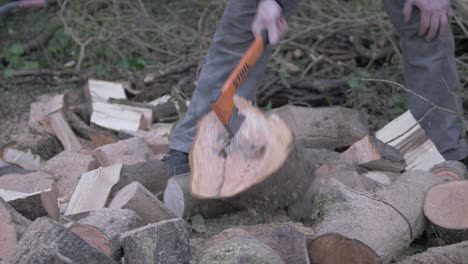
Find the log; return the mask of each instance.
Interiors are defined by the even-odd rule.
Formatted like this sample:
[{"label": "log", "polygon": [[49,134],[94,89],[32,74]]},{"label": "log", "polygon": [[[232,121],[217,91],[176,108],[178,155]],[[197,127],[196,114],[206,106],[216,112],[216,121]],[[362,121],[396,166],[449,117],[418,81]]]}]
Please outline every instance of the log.
[{"label": "log", "polygon": [[304,154],[304,148],[299,144],[295,144],[292,132],[277,115],[266,116],[257,108],[253,106],[241,97],[235,97],[235,102],[241,115],[245,115],[245,120],[237,134],[231,140],[227,131],[221,124],[215,114],[211,112],[200,121],[189,158],[192,171],[190,178],[190,190],[195,197],[206,199],[228,199],[242,206],[258,209],[262,208],[265,213],[270,209],[287,206],[303,194],[313,177],[314,160]]},{"label": "log", "polygon": [[310,108],[288,105],[278,108],[273,109],[267,114],[277,114],[293,131],[295,137],[299,144],[303,145],[308,148],[324,148],[333,150],[339,148],[349,147],[354,143],[367,135],[369,131],[366,118],[362,113],[355,110],[342,107],[334,107]]},{"label": "log", "polygon": [[123,244],[125,261],[129,264],[138,263],[154,263],[177,264],[189,264],[191,259],[189,236],[186,223],[181,219],[172,219],[132,230],[123,234],[121,239]]},{"label": "log", "polygon": [[394,182],[401,175],[400,173],[396,173],[385,171],[367,171],[369,172],[361,173],[361,177],[363,185],[366,190],[373,190],[387,186]]},{"label": "log", "polygon": [[106,203],[108,200],[110,192],[113,187],[119,180],[122,167],[122,164],[117,164],[107,167],[101,167],[95,170],[85,173],[81,176],[68,205],[64,215],[73,218],[80,218],[85,215],[90,211],[104,208]]},{"label": "log", "polygon": [[468,248],[468,240],[460,243],[439,247],[433,247],[428,249],[424,252],[406,258],[398,262],[398,264],[416,264],[420,263],[429,264],[460,264],[468,262],[468,256],[467,252]]},{"label": "log", "polygon": [[24,151],[19,150],[12,148],[6,148],[3,153],[3,160],[11,164],[14,164],[19,166],[24,169],[29,170],[37,170],[41,168],[45,163],[43,159],[38,155],[34,155],[31,151],[32,150]]},{"label": "log", "polygon": [[368,135],[355,143],[349,148],[347,150],[340,154],[340,160],[343,161],[359,165],[370,170],[377,170],[395,172],[401,172],[405,169],[406,165],[404,158],[400,151],[393,147],[385,144],[372,135]]},{"label": "log", "polygon": [[9,147],[24,151],[30,150],[33,154],[38,155],[44,160],[48,160],[64,150],[59,140],[54,135],[48,134],[22,133],[16,134],[10,136],[12,143]]},{"label": "log", "polygon": [[189,173],[172,176],[168,181],[166,189],[164,191],[163,201],[166,208],[176,215],[178,217],[185,219],[191,216],[199,214],[206,218],[213,218],[225,213],[231,212],[236,210],[235,206],[232,205],[226,201],[215,199],[199,199],[193,196],[190,192],[188,184],[189,184]]},{"label": "log", "polygon": [[151,130],[149,131],[142,131],[140,130],[135,132],[131,131],[119,131],[119,139],[123,140],[128,139],[134,137],[140,138],[144,140],[152,150],[153,154],[158,155],[167,153],[169,149],[169,138],[167,137],[159,136],[154,134]]},{"label": "log", "polygon": [[34,172],[32,173],[22,175],[16,174],[5,175],[0,178],[0,197],[9,203],[16,210],[30,220],[34,220],[39,217],[48,216],[54,219],[59,219],[60,213],[58,206],[56,190],[52,176],[43,172]]},{"label": "log", "polygon": [[28,174],[33,172],[35,172],[31,170],[27,170],[15,165],[9,165],[9,164],[5,166],[0,166],[0,177],[5,175],[12,174]]},{"label": "log", "polygon": [[384,143],[394,147],[402,153],[406,162],[406,170],[423,170],[428,171],[435,165],[445,161],[445,160],[432,142],[427,136],[422,128],[409,111],[408,111],[403,114],[385,126],[376,133],[376,137]]},{"label": "log", "polygon": [[93,211],[86,217],[73,224],[69,229],[71,231],[76,234],[88,243],[99,250],[107,256],[112,258],[117,261],[121,261],[123,250],[120,238],[121,234],[142,226],[144,221],[133,211],[124,209],[119,210],[107,209],[101,209],[99,210]]},{"label": "log", "polygon": [[54,96],[47,95],[39,97],[39,101],[35,102],[30,105],[30,114],[29,118],[28,125],[31,129],[42,134],[46,134],[48,133],[53,134],[52,128],[48,126],[44,126],[43,122],[44,118],[51,114],[64,109],[65,101],[65,96],[62,94]]},{"label": "log", "polygon": [[99,102],[106,103],[110,98],[117,99],[127,99],[124,88],[122,83],[99,80],[94,79],[90,79],[84,87],[84,93],[86,98],[93,104]]},{"label": "log", "polygon": [[64,151],[48,161],[42,168],[41,170],[53,175],[57,187],[58,197],[66,201],[70,199],[81,175],[89,171],[97,169],[99,167],[97,161],[90,155],[66,151]]},{"label": "log", "polygon": [[6,263],[36,263],[40,264],[59,263],[80,263],[99,264],[116,263],[90,245],[78,236],[65,228],[58,223],[46,217],[41,217],[31,224],[20,241],[15,252],[7,259]]},{"label": "log", "polygon": [[457,243],[463,241],[468,240],[468,206],[466,202],[468,198],[468,180],[461,181],[457,181],[447,182],[433,187],[428,191],[424,201],[424,213],[428,220],[432,223],[433,229],[438,237],[442,239],[447,244]]},{"label": "log", "polygon": [[150,128],[152,123],[152,111],[149,109],[137,108],[128,106],[106,103],[97,102],[93,104],[93,111],[90,122],[101,127],[116,131],[123,130],[137,131],[138,130],[146,130]]},{"label": "log", "polygon": [[31,222],[20,214],[4,200],[0,197],[0,240],[2,244],[0,248],[0,263],[8,256],[13,253],[22,236]]},{"label": "log", "polygon": [[93,155],[98,161],[102,166],[110,166],[119,163],[130,165],[146,161],[152,159],[153,154],[151,150],[144,140],[137,138],[132,138],[120,141],[116,143],[103,146],[98,148],[93,151]]},{"label": "log", "polygon": [[327,206],[321,207],[323,220],[317,225],[315,237],[310,242],[308,246],[309,257],[312,263],[336,263],[344,259],[352,263],[388,263],[405,249],[415,239],[423,232],[426,224],[423,212],[423,199],[430,187],[440,183],[442,179],[428,172],[415,170],[404,173],[391,185],[372,194],[354,192],[336,181],[332,181],[321,193],[325,198],[321,199],[328,201]]},{"label": "log", "polygon": [[155,196],[139,183],[137,182],[133,182],[122,189],[117,193],[110,203],[108,207],[112,209],[127,209],[135,211],[143,220],[144,224],[156,223],[158,222],[175,218],[175,215],[166,208],[162,202],[158,200]]},{"label": "log", "polygon": [[437,176],[442,177],[448,180],[461,180],[468,179],[468,173],[466,167],[461,162],[449,160],[435,165],[430,169],[430,172]]},{"label": "log", "polygon": [[94,149],[98,148],[105,145],[117,143],[118,142],[118,138],[112,133],[103,129],[102,129],[95,127],[91,127],[89,133],[90,138],[92,142]]}]

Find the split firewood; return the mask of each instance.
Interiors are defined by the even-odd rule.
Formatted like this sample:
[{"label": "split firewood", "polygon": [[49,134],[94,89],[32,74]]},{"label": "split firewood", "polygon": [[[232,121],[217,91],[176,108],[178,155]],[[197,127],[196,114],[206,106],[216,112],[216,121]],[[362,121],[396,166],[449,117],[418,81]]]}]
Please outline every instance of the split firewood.
[{"label": "split firewood", "polygon": [[71,218],[80,218],[86,215],[90,211],[104,208],[113,187],[119,180],[122,167],[122,164],[117,164],[107,167],[101,167],[95,170],[82,174],[70,200],[65,215]]},{"label": "split firewood", "polygon": [[11,164],[14,164],[19,166],[24,169],[29,170],[37,170],[41,168],[45,163],[39,155],[36,155],[31,152],[31,150],[25,151],[18,150],[13,148],[6,148],[3,152],[3,160]]},{"label": "split firewood", "polygon": [[56,222],[46,217],[42,217],[33,222],[28,228],[17,246],[16,251],[7,259],[5,263],[36,263],[40,264],[57,263],[79,263],[100,264],[115,263],[114,261],[86,242],[77,235],[67,229]]},{"label": "split firewood", "polygon": [[[313,234],[313,230],[309,229],[307,234],[304,233],[305,227],[299,224],[290,222],[286,223],[275,223],[262,225],[258,225],[237,227],[225,230],[209,239],[204,245],[205,250],[210,251],[210,248],[214,247],[234,238],[253,239],[263,243],[277,253],[278,255],[284,263],[309,264],[309,259],[306,247],[306,242],[307,236]],[[204,264],[208,262],[200,262]]]},{"label": "split firewood", "polygon": [[167,137],[159,136],[154,134],[151,130],[149,131],[144,131],[140,130],[135,132],[131,131],[119,131],[119,139],[123,140],[128,139],[133,137],[137,137],[143,139],[148,145],[151,149],[154,155],[166,154],[169,149],[169,138]]},{"label": "split firewood", "polygon": [[99,102],[106,103],[110,98],[117,99],[127,99],[124,88],[122,83],[90,79],[84,87],[84,93],[88,100],[93,104]]},{"label": "split firewood", "polygon": [[50,114],[60,111],[64,109],[65,101],[65,96],[62,94],[54,96],[47,95],[39,97],[38,101],[31,104],[30,107],[30,114],[28,124],[30,128],[42,134],[48,133],[53,134],[53,132],[49,126],[45,126],[42,122],[44,118]]},{"label": "split firewood", "polygon": [[64,149],[57,137],[53,135],[49,134],[22,133],[21,133],[9,136],[11,143],[6,146],[19,150],[24,151],[28,151],[30,150],[33,154],[38,155],[44,160],[48,160],[64,150]]},{"label": "split firewood", "polygon": [[309,148],[323,148],[332,149],[347,147],[366,136],[369,132],[366,118],[364,117],[362,113],[355,110],[342,107],[334,107],[310,108],[287,105],[279,108],[276,108],[268,112],[268,114],[276,114],[292,129],[297,142]]},{"label": "split firewood", "polygon": [[462,264],[468,262],[468,256],[467,252],[468,244],[468,240],[460,243],[439,247],[433,247],[428,249],[424,252],[406,258],[396,263],[399,264],[417,264],[421,263],[428,264]]},{"label": "split firewood", "polygon": [[206,218],[212,218],[224,213],[232,212],[237,209],[235,207],[226,201],[215,199],[199,199],[193,196],[190,192],[188,184],[189,184],[189,173],[173,176],[168,180],[166,189],[164,191],[163,201],[166,208],[172,212],[178,217],[185,219],[190,216],[199,214]]},{"label": "split firewood", "polygon": [[20,239],[24,233],[31,222],[20,214],[4,200],[0,196],[0,240],[2,244],[0,247],[0,263],[8,256],[13,253]]},{"label": "split firewood", "polygon": [[231,140],[227,131],[212,111],[200,121],[189,158],[192,171],[189,184],[192,194],[196,197],[207,199],[224,199],[228,198],[242,206],[259,209],[263,207],[265,213],[269,209],[286,206],[298,199],[307,189],[314,176],[311,172],[315,167],[314,159],[305,155],[303,146],[294,140],[293,133],[279,117],[273,114],[267,117],[258,109],[242,98],[235,96],[235,102],[240,114],[245,116],[244,124]]},{"label": "split firewood", "polygon": [[90,155],[72,152],[64,151],[48,161],[42,169],[40,169],[53,175],[56,184],[59,198],[62,198],[68,201],[73,193],[81,175],[86,172],[97,169],[99,165],[95,159]]},{"label": "split firewood", "polygon": [[[27,170],[15,165],[8,164],[4,163],[7,165],[3,166],[0,166],[0,177],[5,175],[12,174],[26,174],[34,172],[33,170]],[[1,164],[1,160],[0,162]]]},{"label": "split firewood", "polygon": [[385,144],[372,135],[368,135],[355,143],[340,155],[340,160],[343,161],[359,165],[371,170],[377,170],[395,172],[402,172],[406,166],[404,158],[400,151],[393,147]]},{"label": "split firewood", "polygon": [[69,229],[71,231],[79,236],[84,240],[99,250],[107,256],[112,258],[117,261],[120,261],[122,257],[122,245],[120,239],[121,234],[139,227],[143,225],[142,219],[133,211],[124,209],[120,210],[104,209],[93,211],[86,217],[73,224]]},{"label": "split firewood", "polygon": [[336,181],[329,182],[317,199],[322,201],[321,210],[322,220],[316,228],[316,234],[308,246],[310,260],[314,263],[336,263],[345,259],[351,263],[388,263],[405,249],[415,239],[420,236],[426,226],[426,222],[423,213],[423,199],[428,189],[444,180],[426,171],[415,170],[406,172],[391,185],[372,194],[361,193],[353,191]]},{"label": "split firewood", "polygon": [[171,219],[176,217],[173,213],[168,210],[161,201],[143,186],[137,182],[133,182],[122,189],[117,193],[110,203],[108,207],[112,209],[127,209],[135,211],[143,220],[145,224],[156,223],[165,220]]},{"label": "split firewood", "polygon": [[117,143],[119,141],[116,135],[115,135],[109,131],[104,130],[97,127],[90,127],[89,134],[92,143],[94,148],[95,149],[105,145]]},{"label": "split firewood", "polygon": [[412,115],[410,111],[408,111],[403,114],[385,126],[376,133],[376,137],[384,143],[394,147],[402,153],[406,162],[406,170],[423,170],[428,171],[435,165],[445,161],[445,160],[431,140],[427,136],[425,132]]},{"label": "split firewood", "polygon": [[30,220],[34,220],[39,217],[44,216],[48,216],[54,219],[59,219],[60,214],[58,206],[56,188],[52,176],[43,172],[33,172],[33,173],[21,175],[17,174],[3,175],[5,176],[0,177],[0,197],[9,203],[16,210]]},{"label": "split firewood", "polygon": [[93,112],[91,118],[91,123],[95,124],[101,127],[116,131],[123,130],[137,131],[138,130],[147,130],[151,128],[153,117],[152,110],[150,109],[133,107],[124,105],[105,103],[98,102],[93,104]]},{"label": "split firewood", "polygon": [[153,156],[153,153],[147,143],[142,139],[135,137],[112,144],[105,145],[94,150],[93,155],[99,162],[103,166],[108,166],[119,163],[129,165],[150,160]]},{"label": "split firewood", "polygon": [[449,160],[435,165],[430,169],[430,172],[437,176],[442,177],[449,180],[461,180],[468,179],[468,174],[467,169],[463,163],[457,161],[453,161]]},{"label": "split firewood", "polygon": [[189,264],[191,259],[189,236],[186,223],[181,219],[173,219],[149,225],[124,233],[121,239],[123,244],[125,261],[129,264],[152,263],[179,264]]},{"label": "split firewood", "polygon": [[456,181],[448,182],[434,186],[427,192],[424,203],[424,213],[427,218],[432,224],[433,229],[436,233],[438,237],[442,239],[445,243],[450,244],[457,243],[463,241],[468,240],[468,207],[466,203],[468,196],[468,180],[461,181]]}]

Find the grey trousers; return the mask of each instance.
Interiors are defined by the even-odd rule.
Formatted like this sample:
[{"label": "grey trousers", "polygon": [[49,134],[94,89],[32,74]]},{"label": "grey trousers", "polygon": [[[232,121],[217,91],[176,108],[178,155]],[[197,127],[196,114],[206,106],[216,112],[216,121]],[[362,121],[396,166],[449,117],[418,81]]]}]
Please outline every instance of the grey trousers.
[{"label": "grey trousers", "polygon": [[[253,39],[250,27],[256,12],[257,1],[251,0],[229,0],[202,67],[197,87],[193,93],[191,103],[187,113],[178,124],[172,134],[169,148],[189,153],[196,131],[197,122],[212,109],[209,102],[216,90],[220,89],[226,79],[241,58]],[[446,41],[436,40],[429,42],[417,35],[419,23],[419,11],[415,9],[411,23],[405,23],[402,14],[404,0],[383,0],[385,9],[390,19],[399,33],[404,60],[404,72],[406,87],[437,105],[455,111],[462,108],[459,93],[459,82],[454,55],[454,41],[451,31]],[[451,160],[459,160],[465,158],[468,154],[468,147],[462,136],[464,126],[458,115],[440,110],[433,110],[421,123],[422,127],[444,157]],[[238,94],[250,100],[255,101],[257,90],[270,58],[272,50],[267,49],[238,90]],[[431,104],[408,92],[408,105],[416,119],[420,119],[432,108]],[[292,14],[299,0],[290,0],[284,5],[286,19]]]}]

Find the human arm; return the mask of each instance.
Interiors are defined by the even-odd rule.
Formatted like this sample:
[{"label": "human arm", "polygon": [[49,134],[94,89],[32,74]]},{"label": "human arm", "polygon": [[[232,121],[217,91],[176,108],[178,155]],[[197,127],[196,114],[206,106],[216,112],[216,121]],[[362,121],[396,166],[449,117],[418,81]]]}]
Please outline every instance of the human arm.
[{"label": "human arm", "polygon": [[260,35],[262,30],[266,29],[268,32],[269,43],[272,45],[276,45],[283,36],[284,36],[288,29],[287,23],[283,15],[283,10],[281,5],[282,1],[268,0],[258,0],[257,12],[251,27],[253,34],[256,36]]}]

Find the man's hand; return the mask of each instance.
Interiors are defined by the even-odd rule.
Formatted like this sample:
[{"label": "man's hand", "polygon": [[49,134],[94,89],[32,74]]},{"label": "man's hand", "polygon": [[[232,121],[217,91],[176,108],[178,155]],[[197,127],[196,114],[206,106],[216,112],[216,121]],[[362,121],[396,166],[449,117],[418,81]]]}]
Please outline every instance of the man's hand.
[{"label": "man's hand", "polygon": [[260,0],[258,6],[256,15],[252,24],[252,31],[255,36],[260,35],[263,29],[267,29],[269,41],[270,45],[276,45],[283,36],[284,36],[288,29],[287,23],[282,14],[282,9],[279,5],[275,0]]},{"label": "man's hand", "polygon": [[421,12],[421,19],[420,24],[419,35],[422,37],[426,36],[426,40],[430,41],[434,39],[437,34],[440,40],[445,40],[448,32],[449,26],[451,19],[451,12],[450,0],[406,0],[403,12],[407,23],[410,20],[413,9],[413,6],[419,8]]}]

